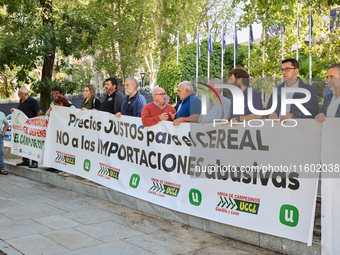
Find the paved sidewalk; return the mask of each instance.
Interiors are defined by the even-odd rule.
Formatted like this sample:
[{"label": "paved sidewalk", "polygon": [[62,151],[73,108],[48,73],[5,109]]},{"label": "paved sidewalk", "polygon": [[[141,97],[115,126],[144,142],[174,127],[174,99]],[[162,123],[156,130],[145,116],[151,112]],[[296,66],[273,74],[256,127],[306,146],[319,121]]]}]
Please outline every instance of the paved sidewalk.
[{"label": "paved sidewalk", "polygon": [[0,174],[0,254],[4,253],[9,255],[24,254],[28,255],[33,254],[65,254],[70,255],[103,254],[201,254],[279,254],[270,251],[190,227],[154,216],[141,213],[126,207],[112,204],[102,200],[50,185],[10,174],[6,176]]}]

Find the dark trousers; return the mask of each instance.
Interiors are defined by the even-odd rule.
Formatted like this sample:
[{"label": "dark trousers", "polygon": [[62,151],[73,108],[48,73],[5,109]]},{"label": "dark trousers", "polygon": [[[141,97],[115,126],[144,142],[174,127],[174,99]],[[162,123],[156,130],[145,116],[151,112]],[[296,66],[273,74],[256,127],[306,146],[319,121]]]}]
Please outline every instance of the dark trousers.
[{"label": "dark trousers", "polygon": [[[30,159],[28,158],[23,157],[22,160],[24,162],[28,162],[29,165],[30,163]],[[38,162],[33,160],[32,159],[32,164],[34,164],[34,163],[38,164]]]}]

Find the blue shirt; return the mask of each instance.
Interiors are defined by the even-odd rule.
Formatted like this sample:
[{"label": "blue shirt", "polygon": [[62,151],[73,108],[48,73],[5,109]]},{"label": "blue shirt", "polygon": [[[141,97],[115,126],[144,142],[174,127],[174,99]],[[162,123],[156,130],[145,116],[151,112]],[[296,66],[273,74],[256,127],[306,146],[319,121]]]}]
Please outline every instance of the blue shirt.
[{"label": "blue shirt", "polygon": [[184,99],[177,113],[177,119],[183,117],[188,117],[194,114],[200,114],[201,112],[201,101],[193,92],[192,94]]},{"label": "blue shirt", "polygon": [[[143,109],[146,104],[146,101],[144,96],[138,92],[134,95],[135,98],[132,103],[130,102],[130,106],[132,104],[132,115],[129,116],[140,117],[141,117],[141,113]],[[127,109],[128,104],[129,100],[129,96],[126,96],[123,100],[122,104],[121,105],[121,114],[124,115],[128,115],[130,114],[129,111],[131,112],[131,108],[129,109]]]}]

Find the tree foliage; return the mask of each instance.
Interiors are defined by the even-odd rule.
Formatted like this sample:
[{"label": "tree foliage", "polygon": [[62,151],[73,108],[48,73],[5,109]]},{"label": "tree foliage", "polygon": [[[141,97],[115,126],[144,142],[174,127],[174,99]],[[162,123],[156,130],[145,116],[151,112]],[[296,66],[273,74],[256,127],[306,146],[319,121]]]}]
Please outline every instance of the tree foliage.
[{"label": "tree foliage", "polygon": [[46,0],[28,0],[23,1],[1,0],[0,5],[4,7],[0,13],[0,24],[1,28],[0,39],[0,70],[4,70],[7,66],[12,70],[19,68],[17,75],[18,80],[30,83],[29,71],[42,66],[41,81],[38,87],[35,87],[36,92],[41,93],[41,107],[43,111],[47,109],[50,96],[50,87],[54,65],[55,55],[57,48],[65,56],[72,55],[75,57],[80,57],[80,53],[94,44],[98,33],[100,31],[102,24],[94,20],[91,15],[91,9],[89,5],[76,1],[68,2],[60,0],[56,1]]},{"label": "tree foliage", "polygon": [[[196,75],[196,43],[193,43],[181,48],[180,52],[179,65],[176,64],[176,59],[173,57],[164,62],[161,67],[157,77],[157,84],[164,88],[170,96],[171,102],[175,99],[177,91],[177,85],[182,81],[189,81],[194,82]],[[210,58],[210,78],[221,78],[221,43],[213,43],[213,52]],[[208,72],[208,64],[207,57],[208,59],[207,40],[201,41],[201,56],[198,62],[198,71],[200,80],[206,80]],[[223,64],[223,69],[224,77],[227,77],[228,71],[232,69],[234,64],[233,59],[234,50],[232,45],[228,45],[225,50],[225,54],[223,56],[224,63]],[[236,56],[236,64],[242,66],[246,65],[247,47],[239,44]]]},{"label": "tree foliage", "polygon": [[[284,0],[277,1],[271,0],[267,1],[259,0],[252,0],[248,1],[238,0],[233,0],[234,4],[243,4],[243,14],[240,19],[239,26],[246,27],[255,22],[262,23],[265,32],[265,39],[261,41],[260,46],[255,46],[255,48],[251,53],[249,70],[253,77],[266,77],[267,82],[263,82],[260,86],[263,91],[270,92],[272,87],[277,84],[282,76],[280,72],[282,55],[281,44],[282,40],[280,36],[276,38],[267,35],[267,29],[272,26],[281,27],[285,27],[284,40],[284,59],[289,58],[296,58],[297,32],[297,2]],[[321,101],[322,95],[322,91],[326,84],[323,80],[314,78],[325,78],[328,66],[332,63],[339,62],[340,58],[336,52],[340,52],[340,31],[339,27],[333,29],[333,33],[329,33],[330,23],[329,19],[332,1],[320,1],[308,0],[306,1],[299,1],[299,33],[298,42],[299,46],[298,51],[300,66],[299,76],[309,83],[309,52],[312,56],[312,70],[313,84]],[[309,22],[310,10],[313,17],[313,36],[315,40],[309,48]],[[263,59],[263,48],[265,53]]]}]

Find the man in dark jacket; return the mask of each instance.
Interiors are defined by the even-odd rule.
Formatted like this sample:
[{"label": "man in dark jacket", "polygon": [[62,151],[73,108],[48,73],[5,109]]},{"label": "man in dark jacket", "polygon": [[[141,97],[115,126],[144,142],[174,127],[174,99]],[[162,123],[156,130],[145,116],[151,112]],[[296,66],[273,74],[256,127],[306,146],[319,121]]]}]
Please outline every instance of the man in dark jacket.
[{"label": "man in dark jacket", "polygon": [[[316,93],[314,88],[310,85],[303,82],[301,78],[298,77],[299,69],[299,62],[295,59],[287,59],[282,61],[282,70],[281,68],[282,75],[285,81],[278,87],[277,94],[277,105],[276,109],[273,113],[269,115],[268,119],[280,119],[280,123],[286,119],[299,118],[314,118],[318,112],[318,105]],[[289,88],[302,88],[308,90],[312,96],[308,102],[302,104],[312,115],[306,115],[294,104],[286,104],[286,114],[282,116],[281,101],[281,89],[286,87],[289,91]],[[304,93],[293,92],[289,93],[290,92],[286,93],[286,99],[295,99],[306,98]],[[267,105],[267,109],[270,109],[272,106],[272,95],[269,100]]]},{"label": "man in dark jacket", "polygon": [[121,92],[117,91],[117,85],[118,83],[116,78],[111,77],[105,80],[105,89],[107,93],[106,97],[102,103],[99,109],[100,111],[111,112],[109,113],[115,114],[118,112],[120,112],[121,106],[124,96]]},{"label": "man in dark jacket", "polygon": [[[28,95],[28,90],[25,88],[20,88],[18,92],[18,95],[20,99],[20,102],[17,108],[18,109],[22,111],[28,118],[33,118],[42,115],[42,111],[40,109],[38,101],[32,98]],[[23,157],[22,162],[17,164],[17,166],[28,166],[31,168],[37,168],[38,166],[38,162],[33,160],[32,159],[32,164],[30,164],[30,160],[27,158]],[[12,107],[11,111],[12,113],[14,109]]]}]

